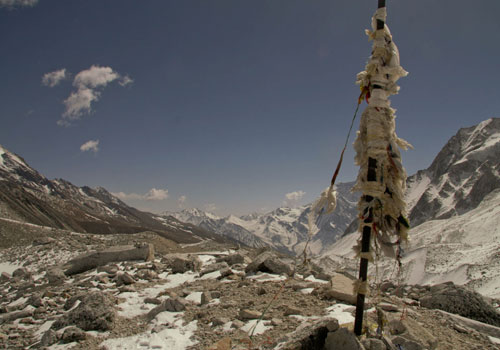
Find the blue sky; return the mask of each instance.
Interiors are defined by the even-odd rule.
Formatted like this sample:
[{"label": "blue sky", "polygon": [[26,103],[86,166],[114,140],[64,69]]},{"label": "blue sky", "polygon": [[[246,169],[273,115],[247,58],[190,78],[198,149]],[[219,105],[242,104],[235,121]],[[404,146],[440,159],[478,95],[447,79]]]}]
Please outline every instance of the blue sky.
[{"label": "blue sky", "polygon": [[[284,204],[304,204],[311,201],[327,186],[341,151],[360,89],[354,83],[356,74],[363,69],[372,47],[364,33],[378,1],[210,0],[155,1],[107,0],[0,0],[0,124],[0,143],[49,178],[64,178],[79,186],[101,186],[122,196],[128,204],[150,211],[177,210],[181,207],[209,208],[221,215],[270,210]],[[390,99],[397,110],[397,133],[416,147],[402,155],[409,175],[428,166],[444,144],[460,128],[497,116],[500,104],[498,95],[500,44],[500,1],[430,0],[415,1],[387,0],[388,24],[401,54],[401,65],[411,74],[400,80],[401,92]],[[352,146],[346,154],[339,181],[352,181],[357,173]]]}]

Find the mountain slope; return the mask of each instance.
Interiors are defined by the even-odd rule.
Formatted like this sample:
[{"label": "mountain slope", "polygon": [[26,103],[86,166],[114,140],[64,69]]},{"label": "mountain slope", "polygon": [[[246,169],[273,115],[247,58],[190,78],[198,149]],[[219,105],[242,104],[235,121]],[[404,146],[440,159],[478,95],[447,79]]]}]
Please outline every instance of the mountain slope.
[{"label": "mountain slope", "polygon": [[[500,294],[500,125],[500,118],[492,118],[472,127],[460,129],[448,142],[439,153],[429,168],[421,171],[408,178],[407,198],[412,226],[409,247],[404,251],[400,276],[404,282],[411,284],[434,284],[447,281],[468,285],[485,295],[498,298]],[[321,255],[328,258],[355,274],[359,261],[354,256],[352,248],[359,237],[358,232],[348,235],[334,244]],[[383,259],[379,263],[380,278],[394,277],[398,273],[393,260]],[[376,273],[375,268],[371,263],[372,275]]]},{"label": "mountain slope", "polygon": [[101,233],[132,233],[150,230],[157,232],[175,241],[190,243],[196,242],[203,238],[219,239],[221,237],[190,224],[183,223],[173,218],[166,219],[153,214],[140,211],[127,205],[103,188],[78,187],[63,179],[49,180],[32,168],[20,157],[0,146],[0,217],[12,219],[39,225],[71,230],[78,232]]},{"label": "mountain slope", "polygon": [[448,142],[438,154],[429,168],[418,172],[407,179],[408,187],[407,196],[410,210],[410,218],[412,226],[416,226],[428,220],[449,218],[454,215],[459,215],[476,208],[487,194],[500,187],[500,118],[491,118],[475,126],[460,129]]},{"label": "mountain slope", "polygon": [[[173,216],[179,220],[192,223],[206,229],[237,240],[251,247],[260,247],[268,245],[279,251],[295,255],[302,253],[308,234],[308,215],[311,209],[311,204],[296,208],[283,207],[264,214],[255,214],[238,217],[232,215],[222,218],[198,209],[189,209],[178,212],[165,212],[163,216]],[[338,239],[344,232],[348,226],[356,218],[356,203],[359,196],[350,192],[353,182],[337,184],[337,209],[331,214],[325,214],[319,217],[317,224],[319,231],[313,238],[309,246],[314,253],[318,253]]]}]

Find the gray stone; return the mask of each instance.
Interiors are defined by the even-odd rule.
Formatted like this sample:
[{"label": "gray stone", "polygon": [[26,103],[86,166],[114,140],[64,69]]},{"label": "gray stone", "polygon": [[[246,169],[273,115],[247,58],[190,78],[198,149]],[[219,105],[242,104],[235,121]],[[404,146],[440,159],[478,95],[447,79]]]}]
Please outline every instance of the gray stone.
[{"label": "gray stone", "polygon": [[243,255],[239,253],[235,253],[237,254],[233,254],[226,256],[222,257],[217,260],[222,261],[226,262],[229,266],[231,266],[236,264],[240,264],[244,263],[245,260]]},{"label": "gray stone", "polygon": [[154,271],[149,269],[141,269],[136,273],[136,277],[140,279],[146,280],[150,281],[158,278],[158,274]]},{"label": "gray stone", "polygon": [[299,309],[298,308],[287,305],[285,308],[284,312],[284,316],[295,315],[301,315],[302,313],[303,312]]},{"label": "gray stone", "polygon": [[329,289],[325,291],[328,297],[331,298],[349,303],[350,304],[356,304],[357,297],[353,291],[353,284],[355,280],[348,277],[342,274],[335,273],[331,280],[330,279],[330,284]]},{"label": "gray stone", "polygon": [[339,328],[337,331],[328,333],[325,343],[324,350],[338,350],[340,349],[345,350],[361,350],[363,349],[355,334],[351,332],[345,328]]},{"label": "gray stone", "polygon": [[30,317],[34,314],[32,310],[23,310],[21,311],[16,311],[0,315],[0,324],[16,320],[21,318]]},{"label": "gray stone", "polygon": [[63,283],[66,279],[67,278],[62,269],[56,266],[47,269],[46,274],[45,276],[50,284],[59,284]]},{"label": "gray stone", "polygon": [[116,276],[116,282],[117,286],[126,285],[130,285],[136,282],[134,278],[126,272],[122,272],[120,271]]},{"label": "gray stone", "polygon": [[151,304],[159,305],[163,302],[160,299],[156,298],[151,298],[149,297],[144,299],[144,303]]},{"label": "gray stone", "polygon": [[140,260],[149,261],[154,260],[154,246],[151,244],[142,244],[134,246],[130,245],[113,247],[105,250],[83,254],[69,261],[65,266],[65,274],[69,276],[70,275],[81,273],[107,264],[111,262],[116,262]]},{"label": "gray stone", "polygon": [[9,280],[11,279],[11,275],[10,274],[6,272],[2,272],[0,275],[0,282],[4,282]]},{"label": "gray stone", "polygon": [[333,332],[338,330],[339,328],[339,323],[337,319],[330,319],[332,320],[328,320],[328,323],[327,321],[326,326],[329,332]]},{"label": "gray stone", "polygon": [[[281,345],[281,349],[293,350],[312,349],[324,349],[325,339],[327,338],[328,330],[327,324],[334,318],[325,318],[318,320],[304,321],[294,332],[288,333],[278,340]],[[336,348],[338,350],[344,348]]]},{"label": "gray stone", "polygon": [[168,298],[170,299],[165,300],[159,305],[150,311],[147,315],[147,319],[150,321],[155,318],[158,314],[165,311],[174,312],[180,312],[185,310],[186,308],[186,301],[179,298]]},{"label": "gray stone", "polygon": [[220,326],[225,324],[230,321],[228,318],[224,318],[214,317],[212,320],[212,325],[215,326]]},{"label": "gray stone", "polygon": [[387,293],[390,289],[394,289],[395,287],[394,283],[390,281],[383,281],[380,286],[380,290],[385,293],[386,291]]},{"label": "gray stone", "polygon": [[181,256],[173,256],[169,264],[172,270],[172,273],[184,273],[190,271],[196,272],[200,270],[202,264],[200,259],[195,255]]},{"label": "gray stone", "polygon": [[43,302],[40,294],[36,293],[33,293],[28,299],[27,303],[32,306],[37,307],[39,307],[43,305]]},{"label": "gray stone", "polygon": [[398,312],[399,310],[399,309],[396,305],[384,302],[382,302],[378,304],[378,308],[379,306],[382,310],[392,312]]},{"label": "gray stone", "polygon": [[202,292],[201,296],[201,300],[200,304],[203,305],[207,304],[212,300],[212,296],[210,292]]},{"label": "gray stone", "polygon": [[13,271],[12,276],[13,277],[19,278],[24,280],[27,279],[31,279],[31,274],[26,268],[22,267]]},{"label": "gray stone", "polygon": [[47,347],[54,344],[59,341],[59,337],[56,331],[49,329],[42,335],[40,345],[44,346],[42,347]]},{"label": "gray stone", "polygon": [[41,236],[36,238],[33,240],[33,244],[34,246],[47,245],[56,242],[56,240],[50,237],[46,236]]},{"label": "gray stone", "polygon": [[115,275],[119,270],[118,266],[116,265],[105,265],[103,266],[98,266],[97,269],[97,273],[105,272],[106,273],[110,275]]},{"label": "gray stone", "polygon": [[393,344],[397,347],[398,346],[402,347],[405,350],[424,350],[424,346],[421,344],[415,341],[407,339],[401,336],[396,336],[391,339]]},{"label": "gray stone", "polygon": [[86,335],[84,331],[79,328],[74,326],[69,326],[71,327],[66,328],[63,333],[61,337],[62,342],[65,343],[77,342],[86,339]]},{"label": "gray stone", "polygon": [[232,323],[231,328],[236,329],[238,329],[244,326],[245,324],[245,323],[239,320],[233,320]]},{"label": "gray stone", "polygon": [[404,333],[407,331],[407,327],[406,326],[401,320],[395,319],[389,322],[387,326],[391,334],[395,335],[399,335]]},{"label": "gray stone", "polygon": [[212,297],[212,298],[216,298],[216,299],[221,297],[221,295],[222,295],[220,291],[211,291],[210,293]]},{"label": "gray stone", "polygon": [[292,263],[281,260],[274,252],[266,251],[256,257],[245,269],[245,273],[255,273],[259,271],[272,273],[277,274],[286,274],[290,276],[293,274],[293,267]]},{"label": "gray stone", "polygon": [[246,309],[242,309],[239,314],[239,318],[242,320],[258,319],[261,317],[262,313],[258,311]]},{"label": "gray stone", "polygon": [[387,350],[387,348],[385,344],[382,340],[374,338],[369,338],[365,339],[361,342],[365,349],[368,350]]},{"label": "gray stone", "polygon": [[70,325],[74,325],[86,331],[95,330],[99,330],[104,331],[109,330],[113,327],[113,323],[115,318],[114,301],[112,297],[101,292],[91,292],[81,296],[76,299],[81,301],[79,305],[57,320],[51,327],[55,329],[60,329]]},{"label": "gray stone", "polygon": [[229,267],[227,263],[225,262],[221,262],[219,263],[211,264],[204,268],[203,269],[200,273],[200,276],[217,271],[220,271],[228,268]]}]

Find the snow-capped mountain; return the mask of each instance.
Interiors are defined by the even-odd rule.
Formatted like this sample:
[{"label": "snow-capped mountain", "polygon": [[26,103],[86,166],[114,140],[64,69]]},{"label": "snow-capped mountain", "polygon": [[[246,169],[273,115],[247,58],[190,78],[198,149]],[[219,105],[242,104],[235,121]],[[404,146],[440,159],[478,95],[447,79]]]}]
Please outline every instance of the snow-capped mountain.
[{"label": "snow-capped mountain", "polygon": [[[407,179],[408,188],[406,194],[412,227],[432,219],[443,219],[463,214],[477,207],[488,194],[500,187],[500,118],[491,118],[475,126],[462,129],[444,146],[428,169],[421,170]],[[259,247],[264,243],[281,251],[293,254],[301,253],[307,238],[308,228],[306,219],[312,204],[296,208],[280,208],[265,214],[254,214],[238,217],[232,215],[224,218],[198,209],[190,209],[175,213],[164,213],[183,221],[192,223],[225,236],[231,237],[253,247]],[[317,223],[320,230],[313,238],[309,246],[314,254],[324,254],[345,233],[354,232],[357,228],[357,210],[356,205],[360,194],[350,192],[354,183],[339,183],[337,190],[338,201],[336,210],[331,215],[322,215]]]},{"label": "snow-capped mountain", "polygon": [[[282,207],[264,214],[252,214],[239,217],[232,215],[222,218],[214,214],[197,209],[189,209],[178,212],[165,212],[164,216],[172,216],[181,221],[189,222],[222,235],[230,237],[252,247],[270,246],[282,252],[293,254],[300,254],[303,250],[308,237],[308,215],[311,209],[311,204],[295,208]],[[350,192],[353,182],[337,184],[337,209],[331,214],[324,214],[319,217],[317,223],[319,230],[308,245],[314,253],[319,253],[324,248],[337,240],[356,217],[356,205],[359,195]]]},{"label": "snow-capped mountain", "polygon": [[149,213],[143,212],[129,206],[103,188],[78,187],[63,179],[49,180],[32,168],[19,156],[0,146],[0,217],[50,227],[66,229],[78,232],[105,233],[132,233],[150,230],[155,231],[168,238],[182,242],[196,242],[201,237],[208,237],[220,239],[220,237],[190,224],[183,223],[173,218],[165,218]]},{"label": "snow-capped mountain", "polygon": [[448,142],[438,154],[429,168],[418,172],[407,180],[408,185],[407,198],[412,226],[416,226],[430,219],[443,219],[462,214],[477,207],[487,194],[500,187],[500,118],[491,118],[475,126],[460,129]]},{"label": "snow-capped mountain", "polygon": [[[441,150],[429,168],[421,171],[408,178],[407,200],[409,205],[412,228],[410,232],[410,244],[403,257],[401,275],[402,281],[412,284],[434,284],[447,281],[469,286],[483,294],[493,297],[500,297],[500,122],[500,118],[492,118],[472,127],[460,129]],[[358,262],[352,249],[360,234],[353,233],[346,236],[324,251],[322,256],[332,259],[346,268],[354,268]],[[397,275],[394,262],[384,259],[378,264],[379,278]],[[373,267],[372,276],[376,273]]]}]

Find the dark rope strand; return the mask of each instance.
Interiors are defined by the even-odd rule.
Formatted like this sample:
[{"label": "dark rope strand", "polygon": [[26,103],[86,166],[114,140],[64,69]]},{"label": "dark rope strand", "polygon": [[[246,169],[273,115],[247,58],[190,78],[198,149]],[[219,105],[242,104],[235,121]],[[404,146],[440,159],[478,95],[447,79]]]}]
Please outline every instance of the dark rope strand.
[{"label": "dark rope strand", "polygon": [[[344,153],[347,147],[350,136],[359,108],[360,104],[359,100],[358,98],[358,103],[353,116],[351,123],[345,142],[340,158],[334,173],[331,181],[331,185],[329,186],[333,187],[340,170],[342,164]],[[360,97],[361,98],[362,94]]]}]

